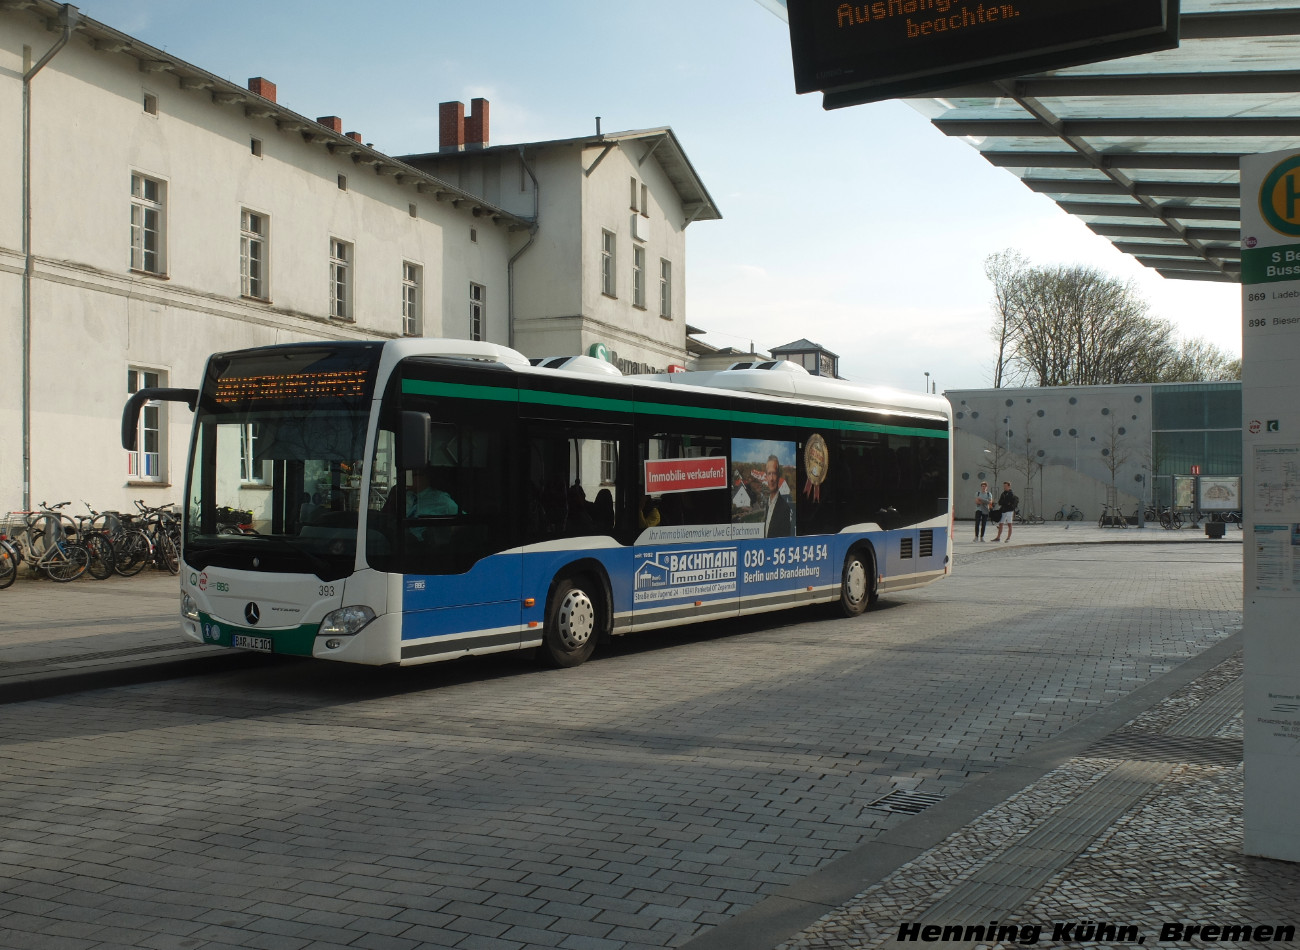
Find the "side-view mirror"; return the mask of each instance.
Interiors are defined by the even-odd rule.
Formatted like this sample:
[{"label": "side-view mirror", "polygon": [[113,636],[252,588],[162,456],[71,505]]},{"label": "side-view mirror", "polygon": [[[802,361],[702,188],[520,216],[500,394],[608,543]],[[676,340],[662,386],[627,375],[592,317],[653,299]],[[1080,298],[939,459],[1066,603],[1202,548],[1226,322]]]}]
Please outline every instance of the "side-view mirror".
[{"label": "side-view mirror", "polygon": [[121,440],[123,448],[129,451],[136,451],[139,412],[144,404],[151,401],[167,401],[186,402],[193,413],[198,399],[198,390],[174,388],[145,388],[137,391],[129,397],[124,407],[121,425]]},{"label": "side-view mirror", "polygon": [[431,418],[428,413],[407,410],[401,412],[401,424],[398,465],[400,469],[406,470],[423,469],[428,465],[428,458],[430,438]]}]

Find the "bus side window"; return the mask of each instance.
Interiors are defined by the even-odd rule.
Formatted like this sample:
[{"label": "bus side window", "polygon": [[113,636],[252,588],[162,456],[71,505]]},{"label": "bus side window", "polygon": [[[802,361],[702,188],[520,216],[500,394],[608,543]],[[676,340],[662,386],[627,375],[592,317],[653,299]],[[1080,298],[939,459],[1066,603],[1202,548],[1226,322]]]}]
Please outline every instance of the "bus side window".
[{"label": "bus side window", "polygon": [[[645,496],[645,462],[670,462],[676,460],[711,458],[726,458],[727,451],[722,435],[705,432],[659,432],[642,434],[639,446],[641,463],[638,467],[638,488],[640,498]],[[665,492],[654,496],[659,515],[659,526],[712,524],[725,524],[729,522],[731,491],[727,487]]]}]

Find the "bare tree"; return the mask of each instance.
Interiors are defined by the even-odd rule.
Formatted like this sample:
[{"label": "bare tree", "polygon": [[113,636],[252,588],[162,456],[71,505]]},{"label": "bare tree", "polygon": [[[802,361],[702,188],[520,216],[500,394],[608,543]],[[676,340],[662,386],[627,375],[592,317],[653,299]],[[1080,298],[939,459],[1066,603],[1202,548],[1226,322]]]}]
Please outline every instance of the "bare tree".
[{"label": "bare tree", "polygon": [[1028,262],[1018,251],[1006,250],[988,256],[984,262],[984,271],[994,288],[993,305],[995,316],[991,334],[997,345],[997,355],[993,377],[993,388],[1001,388],[1013,315],[1019,307],[1016,298],[1021,282],[1017,277],[1028,266]]},{"label": "bare tree", "polygon": [[1239,362],[1202,339],[1179,343],[1173,323],[1149,317],[1149,304],[1141,298],[1132,282],[1124,282],[1085,266],[1030,266],[1018,253],[1007,251],[987,257],[984,271],[994,286],[994,317],[990,331],[998,346],[994,386],[1053,386],[1227,379],[1239,374]]},{"label": "bare tree", "polygon": [[1102,460],[1110,475],[1107,504],[1113,508],[1118,509],[1117,473],[1128,461],[1128,447],[1125,440],[1126,433],[1122,432],[1115,414],[1111,412],[1110,417],[1109,439],[1102,451]]}]

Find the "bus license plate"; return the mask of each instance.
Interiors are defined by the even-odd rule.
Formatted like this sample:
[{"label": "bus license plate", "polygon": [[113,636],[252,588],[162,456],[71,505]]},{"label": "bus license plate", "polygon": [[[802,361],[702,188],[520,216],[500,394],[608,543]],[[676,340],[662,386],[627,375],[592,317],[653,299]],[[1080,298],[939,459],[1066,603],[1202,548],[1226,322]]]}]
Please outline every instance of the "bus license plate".
[{"label": "bus license plate", "polygon": [[273,652],[273,642],[270,638],[246,636],[247,635],[234,635],[232,638],[232,647],[241,648],[264,652]]}]

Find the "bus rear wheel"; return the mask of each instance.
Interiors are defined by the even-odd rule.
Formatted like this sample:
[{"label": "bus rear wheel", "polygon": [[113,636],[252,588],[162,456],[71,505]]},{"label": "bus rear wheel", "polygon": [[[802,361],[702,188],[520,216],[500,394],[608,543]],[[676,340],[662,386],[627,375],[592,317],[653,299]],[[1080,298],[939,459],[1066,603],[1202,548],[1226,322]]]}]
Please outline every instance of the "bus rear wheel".
[{"label": "bus rear wheel", "polygon": [[587,580],[566,578],[557,585],[548,603],[543,639],[546,657],[553,666],[564,668],[579,666],[592,656],[604,616],[599,595]]},{"label": "bus rear wheel", "polygon": [[846,558],[842,574],[840,609],[845,617],[855,617],[861,615],[877,598],[875,587],[874,564],[870,554],[859,551],[853,551]]}]

